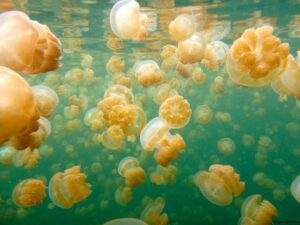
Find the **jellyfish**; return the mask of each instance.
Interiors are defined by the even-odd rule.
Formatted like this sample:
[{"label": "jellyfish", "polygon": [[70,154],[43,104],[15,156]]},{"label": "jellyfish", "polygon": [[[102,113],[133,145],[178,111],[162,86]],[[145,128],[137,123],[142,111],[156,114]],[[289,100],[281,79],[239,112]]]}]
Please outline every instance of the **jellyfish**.
[{"label": "jellyfish", "polygon": [[1,54],[0,59],[0,65],[7,67],[19,73],[30,74],[36,74],[56,70],[59,66],[59,61],[61,54],[61,44],[59,40],[50,30],[47,26],[31,20],[25,13],[17,11],[11,11],[0,14],[0,50]]},{"label": "jellyfish", "polygon": [[116,203],[122,206],[124,206],[129,203],[132,199],[133,198],[132,195],[132,189],[128,187],[124,187],[120,186],[116,191],[114,196],[115,198]]},{"label": "jellyfish", "polygon": [[97,109],[98,108],[92,108],[85,113],[84,120],[85,125],[89,126],[92,131],[97,132],[101,130],[101,129],[105,127],[105,123],[104,116],[102,111]]},{"label": "jellyfish", "polygon": [[172,41],[176,41],[176,42],[185,40],[191,37],[197,30],[197,23],[196,19],[193,15],[189,14],[182,14],[178,16],[169,24],[169,32]]},{"label": "jellyfish", "polygon": [[223,66],[226,62],[227,56],[229,52],[229,48],[226,43],[225,43],[221,41],[213,41],[206,46],[204,60],[203,58],[202,62],[206,67],[208,70],[212,70],[213,71],[217,70],[219,66]]},{"label": "jellyfish", "polygon": [[0,147],[0,164],[9,166],[10,165],[13,163],[13,157],[16,152],[15,149],[10,146],[4,146]]},{"label": "jellyfish", "polygon": [[231,138],[223,138],[219,140],[218,139],[217,146],[218,150],[222,155],[227,156],[231,155],[235,152],[236,146],[234,142]]},{"label": "jellyfish", "polygon": [[111,125],[113,126],[108,127],[108,129],[98,136],[98,141],[102,143],[106,148],[113,150],[118,150],[122,148],[124,143],[125,137],[125,135],[121,127],[117,125]]},{"label": "jellyfish", "polygon": [[241,217],[239,223],[239,225],[257,224],[258,225],[267,225],[272,223],[272,217],[276,216],[277,214],[277,210],[269,201],[265,200],[263,200],[261,195],[255,194],[257,195],[252,195],[245,199],[241,208]]},{"label": "jellyfish", "polygon": [[213,86],[212,87],[213,92],[217,94],[220,93],[224,92],[225,91],[224,82],[224,78],[222,76],[219,76],[215,77]]},{"label": "jellyfish", "polygon": [[168,165],[167,167],[163,167],[158,165],[153,173],[151,173],[150,180],[151,178],[151,182],[157,185],[164,185],[174,183],[176,182],[177,169],[176,167],[172,165]]},{"label": "jellyfish", "polygon": [[45,191],[46,187],[42,180],[36,179],[26,179],[17,184],[14,189],[12,195],[13,202],[18,206],[21,207],[28,207],[37,205],[42,203],[43,199],[47,196],[46,195]]},{"label": "jellyfish", "polygon": [[181,128],[185,126],[188,123],[192,113],[189,102],[181,96],[180,95],[176,95],[166,99],[161,105],[159,111],[159,117],[163,120],[172,128]]},{"label": "jellyfish", "polygon": [[142,183],[143,183],[146,176],[146,174],[142,167],[140,167],[140,164],[137,158],[131,157],[124,157],[120,162],[118,168],[118,173],[123,177],[125,177],[125,182],[127,187],[132,188],[133,188]]},{"label": "jellyfish", "polygon": [[161,64],[161,68],[165,71],[169,70],[175,66],[178,62],[177,56],[176,55],[177,47],[173,45],[164,45],[163,48],[162,53],[161,51],[160,55],[163,60]]},{"label": "jellyfish", "polygon": [[198,105],[196,109],[194,115],[195,121],[200,124],[203,125],[209,124],[213,117],[212,109],[207,105]]},{"label": "jellyfish", "polygon": [[140,7],[138,2],[134,0],[120,0],[113,6],[110,12],[110,25],[112,30],[115,35],[122,39],[128,39],[139,40],[143,39],[147,36],[147,32],[154,31],[156,28],[156,17],[149,16],[145,13],[141,12]]},{"label": "jellyfish", "polygon": [[194,181],[196,186],[198,186],[201,192],[207,200],[214,204],[221,206],[225,206],[231,204],[233,197],[239,196],[243,191],[245,187],[245,183],[240,181],[240,177],[239,174],[235,173],[234,169],[228,165],[224,165],[214,164],[209,167],[209,171],[201,171],[196,174]]},{"label": "jellyfish", "polygon": [[153,92],[153,98],[154,102],[158,105],[161,105],[163,101],[164,101],[168,98],[178,94],[177,91],[168,84],[166,83],[159,85]]},{"label": "jellyfish", "polygon": [[156,62],[152,60],[144,60],[137,63],[136,64],[134,68],[135,72],[135,75],[139,84],[144,87],[153,86],[155,86],[163,82],[165,78],[165,73],[161,70]]},{"label": "jellyfish", "polygon": [[197,66],[197,67],[193,69],[191,76],[192,79],[194,83],[198,84],[202,84],[205,80],[206,79],[206,75],[205,74],[201,68],[202,67]]},{"label": "jellyfish", "polygon": [[177,54],[177,56],[180,62],[184,64],[193,64],[199,62],[201,62],[205,55],[206,43],[203,36],[198,32],[196,32],[193,36],[186,40],[182,41],[178,43]]},{"label": "jellyfish", "polygon": [[133,218],[119,218],[121,219],[117,219],[111,220],[103,224],[104,225],[148,225],[141,220]]},{"label": "jellyfish", "polygon": [[282,43],[279,39],[272,35],[273,31],[273,27],[266,25],[256,29],[252,28],[245,30],[241,37],[235,41],[231,47],[226,63],[226,68],[231,80],[236,84],[244,86],[257,86],[255,87],[263,86],[268,83],[279,77],[286,67],[289,53],[289,47],[287,43]]},{"label": "jellyfish", "polygon": [[164,199],[160,197],[159,197],[152,201],[152,200],[148,203],[146,207],[142,212],[140,218],[149,225],[167,225],[168,223],[168,216],[166,213],[162,213],[165,203]]},{"label": "jellyfish", "polygon": [[84,54],[82,57],[81,66],[86,69],[86,68],[90,68],[93,62],[93,58],[92,56],[88,54]]},{"label": "jellyfish", "polygon": [[37,107],[41,116],[48,118],[52,114],[54,110],[57,106],[59,102],[59,100],[58,96],[54,90],[46,86],[40,85],[36,85],[38,86],[33,86],[32,88]]},{"label": "jellyfish", "polygon": [[290,188],[292,195],[295,199],[296,201],[300,203],[300,175],[298,175],[292,182]]},{"label": "jellyfish", "polygon": [[49,183],[49,196],[52,202],[57,206],[61,208],[71,208],[74,204],[84,200],[89,196],[91,192],[90,189],[91,185],[86,182],[86,174],[80,172],[80,166],[74,166],[68,169],[63,172],[59,172],[53,175]]},{"label": "jellyfish", "polygon": [[104,94],[104,99],[112,97],[122,97],[126,104],[132,104],[134,101],[134,97],[131,90],[125,86],[121,85],[113,85],[106,90]]},{"label": "jellyfish", "polygon": [[33,93],[32,89],[30,86],[23,78],[13,71],[5,67],[0,66],[0,88],[1,92],[6,94],[0,96],[0,109],[1,113],[0,118],[0,145],[7,140],[13,136],[25,131],[29,126],[37,120],[39,115]]},{"label": "jellyfish", "polygon": [[109,74],[114,75],[121,73],[122,73],[126,65],[125,66],[125,62],[121,57],[117,56],[112,56],[109,60],[106,65],[106,70]]},{"label": "jellyfish", "polygon": [[26,150],[20,151],[16,151],[12,159],[13,160],[13,164],[17,167],[20,167],[25,166],[26,169],[30,169],[35,167],[37,164],[40,158],[40,154],[38,149],[34,149],[32,150],[29,148],[24,149]]}]

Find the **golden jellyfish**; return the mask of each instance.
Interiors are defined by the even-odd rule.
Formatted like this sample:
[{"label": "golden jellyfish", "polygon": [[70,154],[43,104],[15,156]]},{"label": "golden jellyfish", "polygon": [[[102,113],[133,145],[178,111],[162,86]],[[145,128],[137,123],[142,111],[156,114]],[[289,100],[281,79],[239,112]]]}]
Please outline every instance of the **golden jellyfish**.
[{"label": "golden jellyfish", "polygon": [[132,104],[134,101],[134,97],[131,90],[127,87],[122,85],[117,84],[110,87],[105,91],[104,95],[104,99],[112,97],[119,97],[123,98],[124,102],[128,104]]},{"label": "golden jellyfish", "polygon": [[0,118],[0,145],[8,139],[13,136],[18,134],[23,131],[26,130],[29,125],[34,122],[38,119],[38,113],[32,89],[28,83],[19,75],[13,71],[5,67],[0,66],[0,89],[2,93],[6,93],[0,96],[0,109],[1,113]]},{"label": "golden jellyfish", "polygon": [[172,41],[182,41],[187,39],[191,37],[197,30],[197,23],[196,19],[193,15],[189,14],[182,14],[178,16],[169,24],[169,33]]},{"label": "golden jellyfish", "polygon": [[160,85],[153,91],[153,98],[154,102],[158,105],[160,105],[168,98],[178,94],[177,91],[169,84],[165,83]]},{"label": "golden jellyfish", "polygon": [[225,91],[224,82],[224,78],[221,76],[217,76],[216,78],[215,76],[214,82],[212,88],[213,92],[217,94],[220,93],[224,92]]},{"label": "golden jellyfish", "polygon": [[262,86],[274,80],[283,72],[286,67],[289,51],[289,47],[287,43],[281,43],[281,41],[273,35],[273,27],[267,25],[256,29],[252,28],[245,30],[241,37],[235,41],[231,47],[229,55],[228,54],[226,65],[227,71],[232,81],[236,84],[244,86]]},{"label": "golden jellyfish", "polygon": [[205,81],[206,77],[206,76],[202,69],[200,68],[202,67],[197,66],[199,67],[194,68],[192,72],[191,77],[194,83],[197,84],[201,84]]},{"label": "golden jellyfish", "polygon": [[86,183],[86,179],[87,175],[80,172],[80,166],[74,166],[68,169],[63,172],[59,172],[54,175],[51,179],[49,183],[49,196],[52,202],[57,206],[61,208],[71,208],[74,204],[84,200],[89,196],[91,192],[90,190],[91,184]]},{"label": "golden jellyfish", "polygon": [[128,187],[121,187],[120,185],[116,191],[114,196],[116,203],[122,206],[124,206],[129,203],[132,199],[133,198],[132,195],[132,189]]},{"label": "golden jellyfish", "polygon": [[215,115],[216,119],[221,122],[226,123],[232,122],[231,121],[231,115],[229,113],[225,112],[217,112]]},{"label": "golden jellyfish", "polygon": [[226,62],[227,56],[229,52],[229,48],[226,43],[225,43],[221,41],[213,41],[206,46],[204,60],[203,58],[202,62],[206,67],[209,71],[210,70],[214,71],[218,69],[218,66],[221,66],[225,64]]},{"label": "golden jellyfish", "polygon": [[118,150],[122,148],[126,137],[121,127],[117,125],[113,125],[109,127],[108,127],[106,131],[105,131],[100,135],[98,137],[98,141],[102,143],[106,148],[113,150]]},{"label": "golden jellyfish", "polygon": [[189,102],[181,96],[180,95],[176,95],[166,99],[161,105],[159,111],[159,117],[163,120],[172,128],[181,128],[185,126],[189,121],[192,113]]},{"label": "golden jellyfish", "polygon": [[213,117],[213,113],[211,108],[207,105],[200,105],[199,107],[198,105],[195,111],[194,116],[196,122],[202,125],[206,125],[206,124],[210,123]]},{"label": "golden jellyfish", "polygon": [[42,180],[36,179],[26,179],[17,184],[13,191],[12,196],[13,201],[17,206],[22,207],[28,207],[37,205],[42,203],[43,199],[47,196],[46,195],[45,191],[46,187]]},{"label": "golden jellyfish", "polygon": [[1,54],[0,59],[0,65],[5,66],[19,73],[32,74],[44,73],[49,71],[56,70],[59,66],[59,61],[61,54],[61,44],[59,40],[50,30],[47,26],[31,20],[25,13],[17,11],[9,11],[0,15],[0,50]]},{"label": "golden jellyfish", "polygon": [[12,164],[13,162],[13,157],[16,152],[15,149],[14,149],[10,146],[3,146],[1,147],[0,148],[0,164],[8,166]]},{"label": "golden jellyfish", "polygon": [[177,54],[177,56],[180,62],[184,64],[193,64],[199,62],[201,62],[205,55],[206,43],[204,37],[198,32],[196,32],[193,36],[186,40],[182,41],[178,43]]},{"label": "golden jellyfish", "polygon": [[240,181],[240,177],[239,174],[235,173],[234,169],[228,165],[224,165],[214,164],[209,167],[208,173],[207,171],[202,171],[198,172],[195,176],[194,182],[199,188],[204,197],[212,203],[221,206],[223,206],[231,204],[233,197],[237,197],[243,192],[245,187],[245,183]]},{"label": "golden jellyfish", "polygon": [[218,150],[222,155],[227,156],[231,155],[235,152],[236,146],[234,141],[230,138],[221,138],[223,139],[218,140],[217,145]]},{"label": "golden jellyfish", "polygon": [[168,165],[167,167],[163,167],[158,165],[153,173],[151,173],[150,180],[151,178],[151,182],[157,185],[164,185],[174,183],[176,182],[177,169],[176,167],[172,165]]},{"label": "golden jellyfish", "polygon": [[106,65],[106,70],[109,74],[114,75],[121,73],[122,73],[126,65],[124,60],[121,57],[117,56],[112,56],[109,60]]},{"label": "golden jellyfish", "polygon": [[104,116],[102,111],[97,109],[98,108],[92,108],[85,113],[84,120],[85,125],[87,125],[91,130],[95,132],[99,131],[103,128],[105,127],[105,123]]},{"label": "golden jellyfish", "polygon": [[149,225],[167,225],[168,223],[168,216],[166,213],[162,213],[163,209],[164,209],[165,203],[164,199],[160,197],[159,197],[152,201],[152,200],[148,203],[146,207],[142,212],[140,218]]},{"label": "golden jellyfish", "polygon": [[138,2],[134,0],[120,0],[113,6],[110,12],[110,26],[112,30],[115,35],[122,39],[128,39],[139,40],[143,39],[147,36],[147,32],[155,31],[156,27],[156,16],[147,16],[150,15],[140,11],[140,6]]},{"label": "golden jellyfish", "polygon": [[104,225],[148,225],[141,220],[133,218],[119,218],[121,219],[117,219],[111,220],[103,224]]},{"label": "golden jellyfish", "polygon": [[82,68],[90,68],[93,62],[93,58],[92,56],[88,54],[84,54],[82,57],[82,59],[81,64]]},{"label": "golden jellyfish", "polygon": [[142,183],[143,183],[146,176],[146,174],[142,167],[140,167],[140,164],[137,158],[131,157],[124,157],[120,162],[118,168],[118,173],[123,177],[125,177],[126,186],[130,188],[133,188]]},{"label": "golden jellyfish", "polygon": [[265,200],[262,199],[261,195],[255,194],[257,195],[252,195],[245,199],[242,205],[241,210],[241,217],[239,221],[239,225],[247,225],[251,224],[260,225],[268,225],[272,224],[272,218],[277,215],[277,210],[269,201]]},{"label": "golden jellyfish", "polygon": [[20,167],[25,166],[26,169],[30,169],[35,167],[37,164],[40,158],[40,154],[38,149],[34,149],[32,150],[29,148],[24,149],[26,150],[20,151],[16,151],[12,159],[13,160],[13,164],[17,167]]},{"label": "golden jellyfish", "polygon": [[134,70],[135,70],[135,75],[139,84],[144,87],[153,86],[155,86],[163,82],[165,78],[165,73],[161,70],[156,62],[152,60],[146,60],[136,63]]},{"label": "golden jellyfish", "polygon": [[300,175],[298,175],[293,181],[291,184],[290,188],[292,195],[299,204],[300,202]]},{"label": "golden jellyfish", "polygon": [[46,86],[40,85],[36,85],[38,86],[33,86],[32,88],[37,107],[41,116],[48,118],[52,114],[54,110],[57,106],[59,102],[59,99],[57,93],[52,89]]},{"label": "golden jellyfish", "polygon": [[254,146],[255,142],[255,140],[253,136],[248,134],[244,134],[242,137],[242,142],[245,147],[249,148]]}]

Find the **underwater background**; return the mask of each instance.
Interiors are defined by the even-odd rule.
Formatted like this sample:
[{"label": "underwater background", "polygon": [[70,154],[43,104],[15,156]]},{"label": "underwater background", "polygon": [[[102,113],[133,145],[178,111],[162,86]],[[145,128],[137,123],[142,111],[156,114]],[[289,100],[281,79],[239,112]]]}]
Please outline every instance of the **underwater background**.
[{"label": "underwater background", "polygon": [[[168,76],[175,76],[179,82],[177,92],[189,101],[193,113],[188,125],[175,131],[181,134],[186,143],[186,149],[170,164],[176,167],[176,181],[163,185],[157,185],[151,182],[150,177],[157,165],[151,154],[147,154],[142,150],[138,136],[134,142],[128,142],[119,150],[111,150],[93,141],[94,133],[84,123],[85,113],[96,105],[103,97],[105,90],[115,83],[114,79],[106,70],[106,64],[112,55],[117,55],[127,63],[124,72],[129,74],[137,60],[152,59],[161,64],[160,53],[164,45],[172,43],[163,22],[158,25],[158,29],[143,42],[125,41],[117,41],[117,47],[112,47],[109,13],[115,1],[101,0],[28,0],[27,2],[15,1],[12,8],[26,12],[31,19],[47,25],[62,42],[63,54],[60,68],[56,71],[25,78],[32,85],[44,84],[55,90],[59,96],[59,104],[50,118],[52,133],[40,148],[41,157],[36,167],[29,170],[22,167],[18,168],[0,165],[0,225],[13,224],[17,225],[52,224],[92,225],[101,224],[114,218],[131,217],[139,218],[144,208],[143,199],[149,197],[154,200],[158,197],[164,198],[165,205],[163,212],[168,214],[170,225],[200,225],[217,224],[230,225],[237,224],[241,214],[241,206],[244,199],[253,194],[260,194],[279,210],[275,221],[300,220],[300,206],[290,193],[290,184],[300,171],[300,108],[293,97],[289,97],[286,101],[282,101],[269,85],[258,88],[236,87],[226,76],[226,68],[221,68],[217,71],[208,71],[203,67],[206,77],[205,81],[200,84],[193,83],[190,78],[183,77],[173,70],[168,71]],[[184,6],[201,7],[205,15],[203,23],[212,17],[216,24],[226,25],[229,31],[222,40],[230,46],[247,28],[269,24],[273,26],[275,35],[290,45],[290,52],[294,55],[300,48],[300,1],[259,0],[251,1],[220,0],[212,1],[179,1],[155,0],[153,1],[138,1],[141,6],[154,7],[159,17],[167,10],[177,10]],[[27,208],[19,208],[13,204],[11,198],[12,190],[20,180],[31,178],[45,179],[46,185],[55,173],[75,165],[80,165],[83,173],[87,174],[87,182],[91,184],[92,192],[88,198],[69,209],[62,209],[54,206],[48,197],[38,206]],[[234,198],[231,205],[222,207],[210,203],[201,193],[193,181],[193,177],[199,170],[207,170],[211,164],[230,164],[240,175],[240,179],[246,183],[246,187],[241,196]],[[124,185],[124,178],[117,173],[119,161],[127,156],[136,157],[147,174],[145,182],[134,189],[132,202],[120,206],[115,200],[115,193],[118,187]],[[148,121],[158,115],[159,106],[152,100],[156,89],[152,87],[144,88],[133,82],[132,91],[136,101],[140,101]],[[92,56],[93,62],[89,68],[94,72],[94,79],[68,80],[65,75],[72,70],[84,71],[81,62],[86,55]],[[200,124],[196,117],[196,108],[201,105],[209,105],[213,117],[208,124]],[[228,156],[218,152],[217,143],[221,138],[231,138],[235,144],[235,151]],[[78,99],[81,103],[80,113],[70,116],[64,108],[71,105],[70,96]],[[216,76],[224,76],[224,91],[215,94],[212,87]],[[259,156],[259,140],[268,140],[267,150]],[[229,114],[229,119],[221,120],[215,115],[220,112]]]}]

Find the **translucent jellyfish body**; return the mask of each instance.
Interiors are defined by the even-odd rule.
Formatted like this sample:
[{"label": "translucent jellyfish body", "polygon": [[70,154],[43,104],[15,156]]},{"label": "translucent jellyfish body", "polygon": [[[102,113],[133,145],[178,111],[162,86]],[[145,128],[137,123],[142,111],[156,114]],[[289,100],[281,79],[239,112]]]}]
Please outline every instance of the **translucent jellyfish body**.
[{"label": "translucent jellyfish body", "polygon": [[274,29],[270,26],[264,26],[257,29],[252,28],[245,30],[241,37],[235,41],[231,47],[230,52],[227,58],[226,66],[228,74],[233,82],[239,85],[246,86],[262,86],[270,82],[278,77],[282,73],[286,66],[289,52],[289,47],[287,43],[282,43],[279,39],[272,35]]},{"label": "translucent jellyfish body", "polygon": [[177,92],[170,84],[164,83],[157,87],[153,93],[153,98],[154,102],[158,105],[160,105],[168,98],[178,94]]},{"label": "translucent jellyfish body", "polygon": [[205,55],[206,43],[204,38],[200,33],[196,32],[193,36],[186,40],[182,41],[178,43],[177,54],[177,56],[180,62],[184,64],[193,64],[197,62],[201,62]]},{"label": "translucent jellyfish body", "polygon": [[45,191],[46,187],[42,180],[36,179],[26,179],[17,184],[13,191],[12,196],[13,201],[17,206],[22,207],[28,207],[37,205],[42,203],[43,199],[47,196],[46,195]]},{"label": "translucent jellyfish body", "polygon": [[49,183],[49,196],[52,202],[57,206],[61,208],[68,208],[72,207],[75,203],[79,202],[87,198],[91,192],[90,189],[90,184],[86,183],[86,176],[84,173],[80,173],[80,166],[75,166],[65,170],[63,173],[61,172],[56,173],[51,179]]},{"label": "translucent jellyfish body", "polygon": [[126,186],[133,188],[142,183],[143,183],[146,176],[146,174],[144,170],[140,166],[139,160],[133,157],[124,157],[120,162],[118,168],[118,174],[125,178]]},{"label": "translucent jellyfish body", "polygon": [[118,150],[122,148],[124,143],[125,137],[125,135],[121,127],[117,125],[113,125],[109,127],[108,126],[107,130],[100,135],[98,137],[98,141],[100,141],[106,148],[114,150]]},{"label": "translucent jellyfish body", "polygon": [[30,86],[23,78],[13,71],[7,68],[0,66],[0,89],[2,93],[6,93],[0,96],[0,135],[0,143],[19,133],[27,128],[30,124],[38,118],[38,113],[36,109],[36,104],[32,90]]},{"label": "translucent jellyfish body", "polygon": [[292,195],[295,199],[296,201],[300,203],[300,175],[298,175],[293,181],[291,184],[290,188]]},{"label": "translucent jellyfish body", "polygon": [[132,193],[132,189],[128,187],[121,187],[120,185],[116,191],[114,196],[115,198],[116,203],[122,206],[124,206],[129,203],[132,199],[133,198]]},{"label": "translucent jellyfish body", "polygon": [[197,24],[196,19],[193,15],[189,14],[182,14],[178,16],[169,24],[169,33],[172,41],[181,41],[185,40],[189,38],[196,32],[197,28]]},{"label": "translucent jellyfish body", "polygon": [[109,74],[114,75],[118,74],[119,73],[123,72],[123,71],[125,67],[125,63],[123,59],[118,56],[112,56],[109,60],[106,65],[106,70]]},{"label": "translucent jellyfish body", "polygon": [[131,90],[125,86],[116,84],[110,87],[105,91],[104,95],[104,99],[107,98],[111,97],[115,97],[117,96],[123,98],[124,102],[128,104],[132,104],[134,101],[134,97]]},{"label": "translucent jellyfish body", "polygon": [[95,132],[100,131],[104,126],[105,128],[105,123],[104,116],[102,111],[97,109],[98,108],[93,108],[89,110],[88,110],[85,115],[84,120],[85,125],[89,126],[91,130]]},{"label": "translucent jellyfish body", "polygon": [[145,38],[147,35],[147,31],[154,31],[156,28],[156,16],[151,16],[141,12],[140,7],[137,1],[133,0],[120,0],[113,6],[110,12],[110,25],[112,30],[114,34],[120,38],[125,39],[130,39],[139,40]]},{"label": "translucent jellyfish body", "polygon": [[13,163],[16,167],[20,167],[25,166],[26,169],[30,169],[35,167],[37,164],[40,158],[40,154],[38,149],[35,149],[31,150],[30,148],[26,148],[25,150],[20,151],[16,151],[14,155],[13,156]]},{"label": "translucent jellyfish body", "polygon": [[0,65],[5,66],[19,73],[32,74],[43,73],[57,69],[59,65],[59,59],[61,55],[60,42],[55,35],[51,32],[47,26],[41,24],[36,21],[31,21],[29,17],[25,13],[17,11],[9,11],[0,15],[0,50],[1,54],[0,59]]},{"label": "translucent jellyfish body", "polygon": [[241,217],[239,223],[239,225],[247,225],[251,224],[260,225],[267,225],[272,224],[272,217],[276,216],[277,214],[277,210],[269,201],[265,200],[262,199],[261,195],[251,195],[244,201],[242,206],[241,209]]},{"label": "translucent jellyfish body", "polygon": [[41,116],[48,118],[53,112],[54,110],[57,106],[59,102],[59,100],[58,96],[54,90],[46,86],[40,85],[36,86],[34,86],[32,87],[35,100],[39,111]]},{"label": "translucent jellyfish body", "polygon": [[111,220],[103,224],[104,225],[148,225],[141,220],[133,218],[120,218],[122,219],[117,219]]},{"label": "translucent jellyfish body", "polygon": [[215,164],[210,166],[208,172],[204,171],[201,171],[195,175],[195,183],[199,188],[204,197],[212,203],[221,206],[229,205],[232,202],[233,196],[237,197],[242,193],[245,187],[245,183],[240,181],[240,176],[234,170],[231,166],[227,165],[221,165]]},{"label": "translucent jellyfish body", "polygon": [[143,60],[145,61],[138,62],[135,66],[135,75],[139,84],[144,87],[153,86],[157,85],[161,83],[162,83],[165,78],[165,75],[163,71],[161,70],[156,62],[152,60]]},{"label": "translucent jellyfish body", "polygon": [[161,105],[159,109],[159,117],[165,121],[171,128],[179,128],[183,127],[188,123],[192,113],[189,102],[181,96],[180,95],[176,95],[166,99]]},{"label": "translucent jellyfish body", "polygon": [[10,165],[11,165],[13,161],[13,157],[16,152],[15,149],[9,146],[2,146],[4,147],[0,147],[0,164],[9,166]]},{"label": "translucent jellyfish body", "polygon": [[204,59],[201,61],[205,64],[206,68],[213,71],[218,69],[218,67],[224,65],[226,62],[227,56],[229,52],[229,48],[226,43],[225,43],[221,41],[213,41],[206,46]]},{"label": "translucent jellyfish body", "polygon": [[195,111],[194,116],[196,122],[202,125],[206,125],[206,124],[210,123],[213,117],[212,109],[207,105],[201,105],[197,107]]},{"label": "translucent jellyfish body", "polygon": [[148,203],[146,207],[142,212],[140,218],[144,221],[149,225],[167,225],[168,223],[168,216],[166,213],[162,213],[163,209],[164,209],[165,203],[164,199],[159,197],[160,198],[156,198],[155,201],[152,201],[152,200]]},{"label": "translucent jellyfish body", "polygon": [[225,156],[227,156],[231,155],[235,152],[236,146],[234,142],[231,138],[221,138],[223,139],[218,140],[217,145],[218,151]]},{"label": "translucent jellyfish body", "polygon": [[168,165],[167,167],[162,167],[158,165],[153,173],[151,173],[150,180],[151,178],[151,182],[157,185],[164,185],[174,183],[176,182],[177,169],[176,167],[172,165]]}]

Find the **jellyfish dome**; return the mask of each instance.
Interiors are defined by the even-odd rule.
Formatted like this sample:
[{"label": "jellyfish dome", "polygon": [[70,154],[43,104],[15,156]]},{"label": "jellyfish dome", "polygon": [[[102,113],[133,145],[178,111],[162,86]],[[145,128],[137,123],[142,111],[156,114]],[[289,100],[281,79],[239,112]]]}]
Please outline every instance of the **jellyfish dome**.
[{"label": "jellyfish dome", "polygon": [[290,189],[292,194],[296,201],[300,203],[300,175],[298,175],[293,181],[291,184]]},{"label": "jellyfish dome", "polygon": [[226,156],[232,155],[235,152],[236,146],[234,142],[231,138],[223,138],[219,140],[218,139],[217,145],[218,151],[222,154]]},{"label": "jellyfish dome", "polygon": [[147,225],[146,223],[141,220],[133,218],[119,218],[121,219],[117,219],[111,220],[103,224],[104,225]]},{"label": "jellyfish dome", "polygon": [[31,20],[25,13],[17,11],[9,11],[0,15],[0,50],[1,54],[0,59],[0,65],[7,67],[19,73],[32,74],[36,74],[56,70],[59,65],[59,59],[61,55],[61,44],[58,38],[51,32],[47,26]]}]

